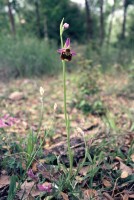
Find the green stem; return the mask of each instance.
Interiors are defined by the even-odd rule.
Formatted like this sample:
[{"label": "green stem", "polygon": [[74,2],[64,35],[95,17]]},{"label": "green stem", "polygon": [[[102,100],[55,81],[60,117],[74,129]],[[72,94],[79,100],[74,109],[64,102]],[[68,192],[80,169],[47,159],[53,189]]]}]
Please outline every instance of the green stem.
[{"label": "green stem", "polygon": [[41,101],[41,114],[38,128],[37,133],[37,138],[38,138],[42,124],[43,119],[44,115],[44,97],[44,96],[40,98],[42,98]]},{"label": "green stem", "polygon": [[[62,60],[63,70],[63,79],[64,95],[64,109],[65,121],[67,136],[67,138],[68,151],[69,159],[70,167],[68,179],[70,179],[71,175],[72,175],[73,159],[72,153],[70,145],[70,125],[69,120],[67,116],[67,108],[66,103],[67,105],[66,100],[66,69],[65,62],[66,61]],[[63,48],[63,44],[62,31],[60,32],[61,48]]]},{"label": "green stem", "polygon": [[63,80],[64,94],[64,112],[65,118],[66,130],[67,132],[67,123],[68,125],[67,120],[68,122],[67,117],[67,112],[66,99],[66,70],[65,61],[62,61],[63,69]]},{"label": "green stem", "polygon": [[67,142],[68,150],[69,160],[70,166],[69,175],[68,179],[70,179],[72,172],[73,163],[72,152],[70,146],[70,124],[69,120],[67,116],[67,112],[66,99],[66,72],[65,68],[66,69],[65,65],[65,61],[62,61],[63,67],[63,78],[64,92],[64,108],[65,122],[66,126],[67,138]]},{"label": "green stem", "polygon": [[68,179],[70,179],[71,175],[72,177],[73,162],[73,156],[70,144],[70,121],[68,116],[67,123],[67,129],[66,127],[67,133],[67,140],[68,150],[69,160],[70,166]]},{"label": "green stem", "polygon": [[60,33],[61,46],[62,49],[63,47],[63,42],[62,33]]}]

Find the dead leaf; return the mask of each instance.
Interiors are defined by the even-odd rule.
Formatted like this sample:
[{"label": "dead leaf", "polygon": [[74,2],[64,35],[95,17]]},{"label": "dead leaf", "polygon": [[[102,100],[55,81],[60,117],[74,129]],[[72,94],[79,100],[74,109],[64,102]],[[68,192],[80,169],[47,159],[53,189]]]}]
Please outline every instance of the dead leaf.
[{"label": "dead leaf", "polygon": [[129,196],[130,195],[126,194],[123,196],[123,200],[129,200]]},{"label": "dead leaf", "polygon": [[129,175],[127,171],[122,171],[121,176],[121,178],[127,178]]},{"label": "dead leaf", "polygon": [[85,166],[87,167],[82,167],[79,172],[80,175],[86,176],[89,171],[90,167],[91,166]]},{"label": "dead leaf", "polygon": [[63,197],[63,200],[69,200],[68,195],[63,192],[61,192],[61,196]]},{"label": "dead leaf", "polygon": [[82,177],[78,176],[75,177],[75,178],[78,183],[82,183],[83,179]]},{"label": "dead leaf", "polygon": [[83,194],[84,194],[84,200],[89,200],[91,198],[97,198],[98,195],[96,190],[92,189],[88,189],[86,190],[85,190]]},{"label": "dead leaf", "polygon": [[25,191],[30,192],[34,186],[36,184],[32,181],[33,182],[28,182],[26,181],[22,184],[21,189],[23,190],[27,190]]},{"label": "dead leaf", "polygon": [[130,156],[133,162],[134,162],[134,154],[133,154]]},{"label": "dead leaf", "polygon": [[32,196],[31,195],[30,193],[27,198],[27,200],[33,200],[36,199]]},{"label": "dead leaf", "polygon": [[12,100],[20,100],[24,98],[24,94],[22,92],[16,91],[14,92],[9,95],[9,99]]},{"label": "dead leaf", "polygon": [[37,165],[38,163],[37,162],[33,162],[32,167],[32,169],[34,173],[37,172]]},{"label": "dead leaf", "polygon": [[107,200],[114,200],[108,193],[104,192],[103,194],[105,198],[106,197]]},{"label": "dead leaf", "polygon": [[25,195],[24,196],[23,198],[26,199],[32,200],[33,197],[39,196],[40,192],[38,189],[36,189],[35,185],[34,187],[35,183],[32,181],[33,182],[28,182],[26,181],[22,184],[21,189],[17,194],[18,197],[21,198],[23,197],[21,196]]},{"label": "dead leaf", "polygon": [[116,155],[115,160],[119,161],[123,161],[123,159],[117,156]]},{"label": "dead leaf", "polygon": [[111,182],[105,179],[102,180],[104,186],[107,187],[111,187],[113,185],[110,183]]},{"label": "dead leaf", "polygon": [[132,174],[132,169],[126,165],[122,162],[120,160],[120,170],[122,171],[121,176],[121,178],[126,178],[130,175]]},{"label": "dead leaf", "polygon": [[6,175],[2,176],[0,178],[0,188],[2,188],[10,184],[10,177]]},{"label": "dead leaf", "polygon": [[132,194],[130,195],[129,196],[130,199],[134,199],[134,194]]}]

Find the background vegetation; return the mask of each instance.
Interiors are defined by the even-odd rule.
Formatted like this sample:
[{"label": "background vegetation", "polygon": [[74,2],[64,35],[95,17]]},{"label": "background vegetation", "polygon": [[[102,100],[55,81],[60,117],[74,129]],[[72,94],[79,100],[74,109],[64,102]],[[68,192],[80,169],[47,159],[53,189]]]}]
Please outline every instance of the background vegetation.
[{"label": "background vegetation", "polygon": [[64,17],[66,22],[70,24],[70,28],[65,36],[70,37],[75,46],[79,45],[78,53],[86,58],[93,61],[93,64],[100,64],[104,70],[113,68],[117,64],[127,67],[132,64],[134,43],[134,19],[133,21],[134,13],[134,4],[133,0],[95,0],[97,1],[89,0],[82,1],[86,4],[82,7],[75,3],[69,0],[32,0],[1,0],[0,5],[0,24],[1,28],[0,35],[0,68],[8,69],[9,72],[13,71],[13,76],[35,75],[53,73],[57,72],[59,67],[57,63],[58,59],[56,51],[59,45],[59,25],[62,18]]}]

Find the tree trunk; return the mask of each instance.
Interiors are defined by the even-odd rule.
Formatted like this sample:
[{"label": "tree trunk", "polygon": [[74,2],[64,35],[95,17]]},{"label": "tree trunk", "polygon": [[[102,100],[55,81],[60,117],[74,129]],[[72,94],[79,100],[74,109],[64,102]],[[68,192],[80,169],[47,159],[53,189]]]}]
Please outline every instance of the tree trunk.
[{"label": "tree trunk", "polygon": [[110,40],[111,38],[112,28],[114,15],[115,9],[116,1],[114,0],[114,3],[112,7],[111,15],[111,19],[109,25],[108,33],[107,38],[107,49],[109,49]]},{"label": "tree trunk", "polygon": [[85,0],[85,6],[86,12],[86,16],[87,30],[87,36],[88,40],[91,40],[93,35],[92,26],[91,10],[90,7],[90,0],[88,1],[89,0]]},{"label": "tree trunk", "polygon": [[9,0],[7,0],[8,12],[10,22],[11,32],[14,37],[16,33],[15,25],[15,22],[14,17],[12,12],[11,3],[10,4]]},{"label": "tree trunk", "polygon": [[45,41],[48,41],[48,34],[47,21],[47,17],[45,15],[44,24],[44,37]]},{"label": "tree trunk", "polygon": [[103,7],[104,1],[102,0],[100,0],[100,45],[102,46],[103,45],[104,37],[104,20],[103,11]]},{"label": "tree trunk", "polygon": [[127,0],[124,0],[124,10],[123,17],[122,30],[121,39],[125,39],[126,25],[127,11],[128,6],[127,5]]},{"label": "tree trunk", "polygon": [[42,36],[42,32],[41,28],[40,17],[39,6],[39,2],[37,1],[35,1],[35,6],[36,18],[37,30],[37,34],[39,37],[40,39]]}]

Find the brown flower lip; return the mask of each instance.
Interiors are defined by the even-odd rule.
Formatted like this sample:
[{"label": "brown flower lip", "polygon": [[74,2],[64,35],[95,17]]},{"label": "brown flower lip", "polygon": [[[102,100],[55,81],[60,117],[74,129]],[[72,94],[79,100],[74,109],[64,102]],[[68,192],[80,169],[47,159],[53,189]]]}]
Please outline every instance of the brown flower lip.
[{"label": "brown flower lip", "polygon": [[71,51],[70,44],[70,38],[67,38],[67,39],[63,48],[62,49],[58,49],[57,52],[61,54],[61,58],[62,60],[71,61],[72,60],[72,56],[75,56],[76,54],[76,52],[72,50]]}]

